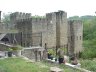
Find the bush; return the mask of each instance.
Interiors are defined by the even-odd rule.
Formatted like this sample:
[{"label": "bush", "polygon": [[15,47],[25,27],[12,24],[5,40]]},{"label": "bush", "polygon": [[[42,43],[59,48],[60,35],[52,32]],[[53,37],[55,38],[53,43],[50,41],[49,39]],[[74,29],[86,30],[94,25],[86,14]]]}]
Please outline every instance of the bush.
[{"label": "bush", "polygon": [[81,67],[91,71],[96,72],[96,59],[95,61],[93,60],[82,60],[81,63]]},{"label": "bush", "polygon": [[96,56],[96,48],[85,48],[83,52],[82,53],[81,58],[86,59],[95,58]]},{"label": "bush", "polygon": [[18,50],[22,50],[22,47],[18,45],[17,46],[11,47],[6,49],[6,51],[12,51],[10,52]]},{"label": "bush", "polygon": [[56,51],[52,49],[50,49],[49,48],[48,53],[54,55],[55,56],[56,55]]}]

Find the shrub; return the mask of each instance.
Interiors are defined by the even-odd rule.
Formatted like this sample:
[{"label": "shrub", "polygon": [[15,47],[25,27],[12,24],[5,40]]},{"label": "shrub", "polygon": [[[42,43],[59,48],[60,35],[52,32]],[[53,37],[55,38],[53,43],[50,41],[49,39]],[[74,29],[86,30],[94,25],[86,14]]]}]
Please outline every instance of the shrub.
[{"label": "shrub", "polygon": [[22,47],[18,45],[16,46],[5,49],[8,51],[13,51],[18,50],[22,50]]},{"label": "shrub", "polygon": [[95,58],[96,56],[96,48],[85,48],[83,52],[82,53],[81,58],[86,59]]},{"label": "shrub", "polygon": [[81,67],[87,69],[91,71],[96,72],[96,59],[95,61],[91,60],[82,60],[81,63]]}]

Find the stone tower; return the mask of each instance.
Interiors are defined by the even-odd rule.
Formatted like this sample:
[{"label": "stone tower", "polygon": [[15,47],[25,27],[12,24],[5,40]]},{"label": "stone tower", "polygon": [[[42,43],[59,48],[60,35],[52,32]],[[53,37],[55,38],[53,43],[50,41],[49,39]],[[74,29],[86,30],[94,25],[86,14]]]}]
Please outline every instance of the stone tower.
[{"label": "stone tower", "polygon": [[[10,15],[10,19],[11,21],[10,22],[12,26],[13,30],[14,28],[18,29],[18,33],[16,34],[12,34],[12,37],[15,36],[18,44],[22,45],[20,46],[25,46],[26,44],[26,46],[30,44],[31,43],[29,43],[31,39],[26,38],[29,36],[30,37],[29,33],[28,32],[30,31],[27,31],[31,29],[29,29],[30,27],[33,28],[29,25],[27,24],[31,24],[31,22],[29,18],[31,17],[31,14],[29,13],[16,12],[11,14]],[[12,40],[12,38],[10,39]],[[12,42],[13,41],[11,41],[11,42]]]},{"label": "stone tower", "polygon": [[54,13],[47,13],[46,16],[47,29],[47,36],[46,34],[47,40],[47,47],[49,48],[56,47],[56,14]]},{"label": "stone tower", "polygon": [[54,12],[46,14],[47,24],[47,37],[48,39],[47,40],[48,46],[53,47],[58,47],[58,48],[66,46],[68,41],[67,36],[68,35],[67,32],[67,26],[68,28],[67,23],[67,13],[63,11],[57,11],[59,12]]},{"label": "stone tower", "polygon": [[10,19],[11,21],[10,22],[12,26],[15,26],[13,28],[16,26],[17,20],[26,19],[31,17],[31,13],[25,13],[19,12],[15,12],[11,14],[10,15]]},{"label": "stone tower", "polygon": [[68,31],[67,33],[67,26],[68,28],[67,24],[68,26],[67,21],[67,13],[63,11],[60,11],[56,12],[56,46],[59,47],[66,47],[68,41],[67,37],[68,33],[67,35]]},{"label": "stone tower", "polygon": [[83,34],[82,36],[83,32],[83,25],[81,21],[79,20],[72,20],[68,21],[68,45],[69,51],[69,55],[75,55],[73,54],[78,55],[82,50],[82,46]]}]

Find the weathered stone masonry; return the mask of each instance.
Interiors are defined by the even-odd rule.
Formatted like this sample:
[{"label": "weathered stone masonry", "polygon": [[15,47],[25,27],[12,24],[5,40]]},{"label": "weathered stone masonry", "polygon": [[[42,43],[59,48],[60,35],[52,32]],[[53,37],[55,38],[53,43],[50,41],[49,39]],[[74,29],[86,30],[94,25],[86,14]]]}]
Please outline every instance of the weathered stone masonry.
[{"label": "weathered stone masonry", "polygon": [[72,21],[68,21],[68,42],[69,52],[72,56],[72,54],[77,54],[82,51],[82,44],[83,36],[82,38],[83,34],[82,36],[83,32],[83,25],[81,21],[79,20],[70,20]]},{"label": "weathered stone masonry", "polygon": [[[33,18],[30,13],[18,13],[18,12],[11,14],[11,23],[14,24],[15,24],[15,26],[19,31],[19,35],[16,37],[19,44],[25,47],[34,46],[43,46],[44,48],[46,42],[47,45],[47,48],[56,48],[56,47],[60,48],[64,47],[68,47],[68,49],[69,53],[74,54],[72,53],[77,53],[81,51],[82,51],[82,35],[83,31],[82,33],[83,28],[82,23],[81,21],[67,21],[67,13],[63,11],[59,11],[57,12],[47,13],[45,17],[43,18]],[[18,41],[18,37],[20,38]]]}]

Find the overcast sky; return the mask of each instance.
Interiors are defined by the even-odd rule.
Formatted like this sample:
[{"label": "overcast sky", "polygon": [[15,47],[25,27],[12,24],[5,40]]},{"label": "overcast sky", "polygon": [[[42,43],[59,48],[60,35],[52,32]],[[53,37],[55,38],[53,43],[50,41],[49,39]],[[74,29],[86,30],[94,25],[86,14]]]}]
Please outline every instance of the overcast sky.
[{"label": "overcast sky", "polygon": [[25,12],[32,13],[32,15],[45,15],[45,13],[53,12],[55,11],[62,10],[67,12],[68,17],[70,16],[79,15],[77,16],[88,15],[95,15],[96,7],[96,0],[0,0],[0,9],[1,11],[6,13],[9,12],[16,12],[14,11]]}]

